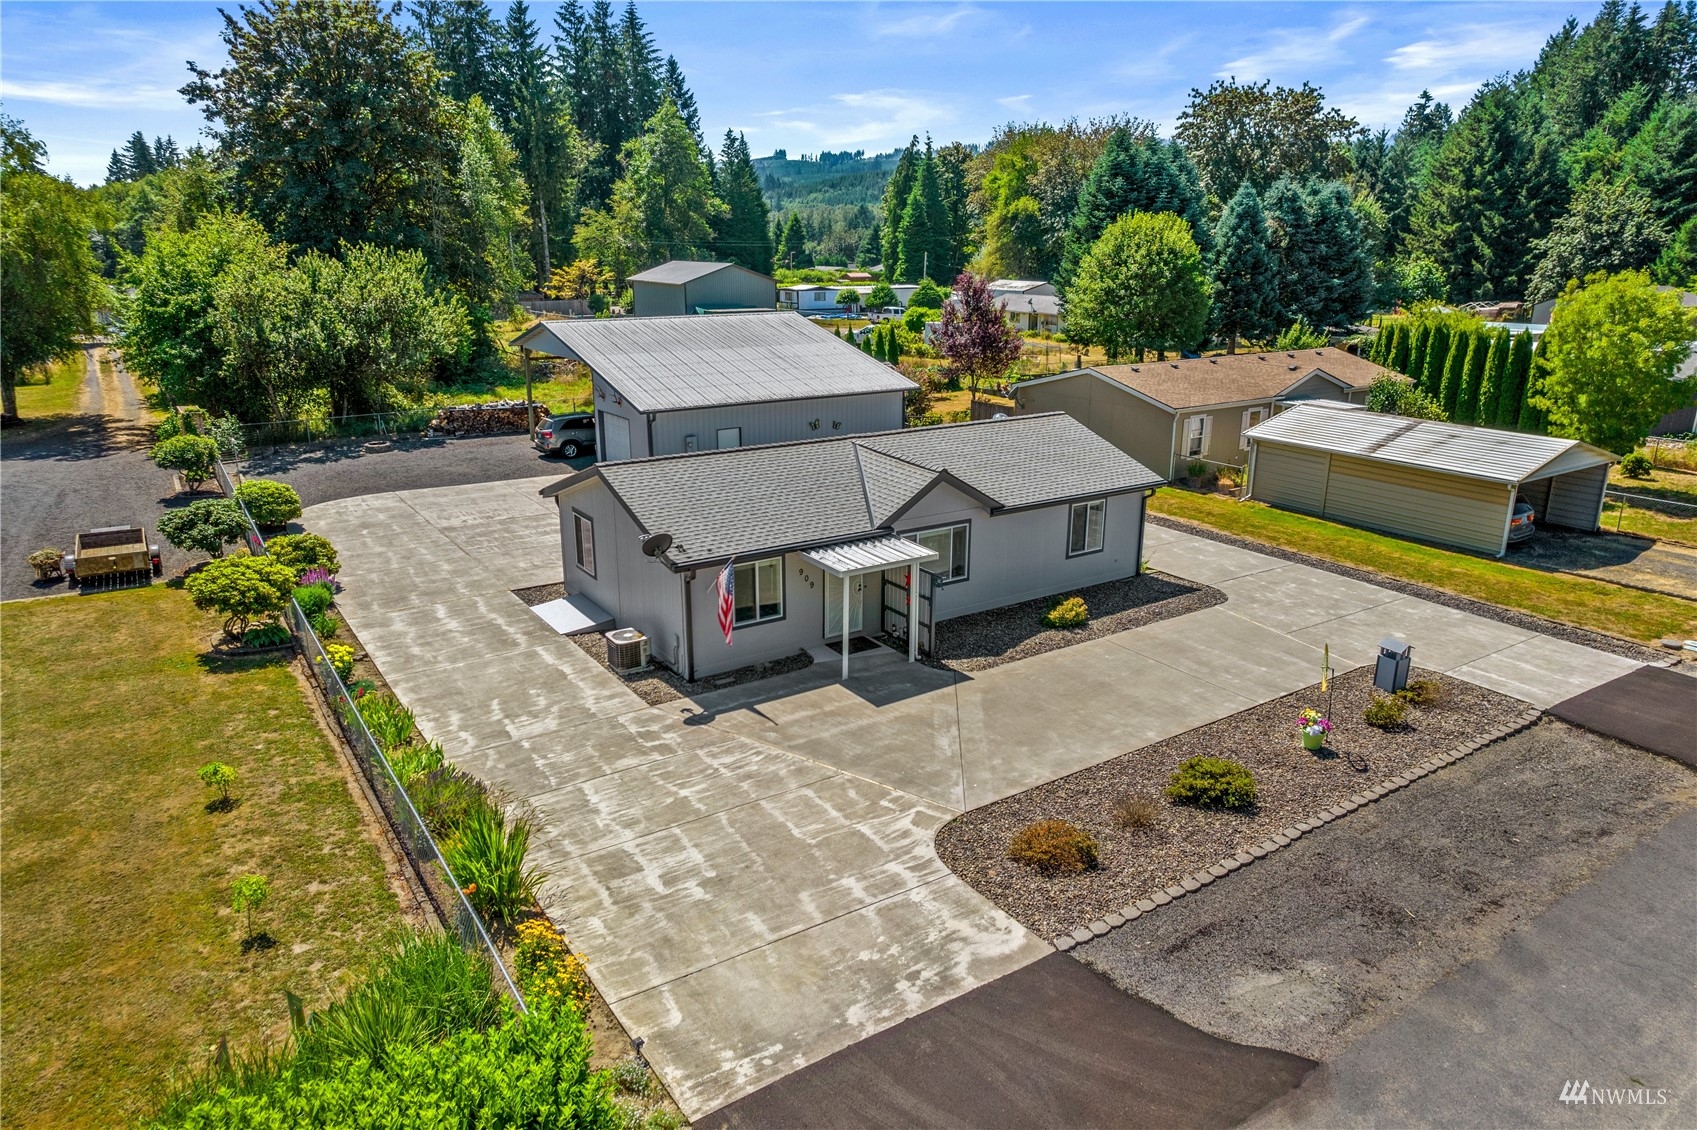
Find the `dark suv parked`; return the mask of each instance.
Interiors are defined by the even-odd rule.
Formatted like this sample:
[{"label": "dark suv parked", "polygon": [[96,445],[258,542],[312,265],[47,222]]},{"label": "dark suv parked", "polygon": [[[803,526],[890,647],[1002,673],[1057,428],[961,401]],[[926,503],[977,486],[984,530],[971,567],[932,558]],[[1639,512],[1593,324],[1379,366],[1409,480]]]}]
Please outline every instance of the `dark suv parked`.
[{"label": "dark suv parked", "polygon": [[534,438],[534,446],[545,454],[556,454],[569,459],[595,448],[595,428],[593,413],[551,415],[538,423]]}]

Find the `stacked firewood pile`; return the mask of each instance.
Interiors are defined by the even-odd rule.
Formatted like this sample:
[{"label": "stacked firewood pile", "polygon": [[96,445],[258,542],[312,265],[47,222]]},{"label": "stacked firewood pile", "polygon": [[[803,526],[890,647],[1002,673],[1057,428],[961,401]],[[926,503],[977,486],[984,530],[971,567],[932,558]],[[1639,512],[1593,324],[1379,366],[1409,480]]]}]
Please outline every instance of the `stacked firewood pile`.
[{"label": "stacked firewood pile", "polygon": [[[474,435],[525,432],[528,426],[525,401],[502,400],[482,404],[449,406],[439,410],[431,422],[430,429],[433,434],[462,435]],[[533,402],[535,418],[540,419],[549,415],[547,406],[539,402]]]}]

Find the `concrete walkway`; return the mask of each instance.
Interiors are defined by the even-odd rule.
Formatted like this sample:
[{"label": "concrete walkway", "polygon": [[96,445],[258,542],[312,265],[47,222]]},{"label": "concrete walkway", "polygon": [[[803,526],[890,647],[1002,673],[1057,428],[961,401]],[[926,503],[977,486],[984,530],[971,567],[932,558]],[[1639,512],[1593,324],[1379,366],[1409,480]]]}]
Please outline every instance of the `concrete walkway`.
[{"label": "concrete walkway", "polygon": [[821,668],[651,709],[509,593],[560,578],[558,518],[536,491],[548,478],[347,498],[309,508],[304,522],[339,546],[346,588],[338,604],[391,685],[454,762],[533,806],[542,825],[535,860],[551,873],[543,906],[585,955],[597,987],[654,1062],[687,1115],[697,1118],[792,1071],[1036,960],[1050,949],[962,883],[937,861],[931,838],[949,816],[1317,681],[1323,642],[1340,670],[1371,659],[1380,636],[1397,631],[1414,643],[1416,661],[1545,706],[1626,672],[1631,662],[1315,570],[1167,529],[1148,529],[1154,566],[1223,588],[1227,605],[964,678],[884,657],[860,656],[846,688]]}]

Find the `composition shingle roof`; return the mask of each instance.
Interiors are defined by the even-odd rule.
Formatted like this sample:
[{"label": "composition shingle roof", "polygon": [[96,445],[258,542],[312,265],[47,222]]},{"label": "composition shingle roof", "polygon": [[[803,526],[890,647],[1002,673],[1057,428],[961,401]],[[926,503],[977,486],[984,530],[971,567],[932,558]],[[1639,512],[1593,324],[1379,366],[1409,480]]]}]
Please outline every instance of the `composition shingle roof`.
[{"label": "composition shingle roof", "polygon": [[907,392],[913,384],[899,373],[794,312],[764,311],[707,315],[542,321],[518,340],[532,348],[560,348],[563,354],[582,361],[640,411],[660,411],[883,392]]},{"label": "composition shingle roof", "polygon": [[1181,409],[1272,398],[1315,372],[1327,374],[1351,388],[1364,388],[1389,371],[1358,356],[1330,347],[1294,351],[1220,356],[1094,367],[1093,371],[1169,407]]},{"label": "composition shingle roof", "polygon": [[673,260],[630,276],[628,281],[648,282],[670,284],[683,284],[737,265],[723,262],[699,261],[683,261]]},{"label": "composition shingle roof", "polygon": [[1576,440],[1430,421],[1364,411],[1337,411],[1318,405],[1296,405],[1244,433],[1251,439],[1319,450],[1502,483],[1516,483],[1532,478],[1612,462],[1614,455]]},{"label": "composition shingle roof", "polygon": [[646,533],[669,532],[675,541],[665,558],[678,568],[750,554],[831,544],[866,537],[884,529],[939,479],[978,497],[994,512],[1148,489],[1165,481],[1064,413],[1047,414],[600,464],[550,485],[541,492],[550,497],[599,477],[616,494]]}]

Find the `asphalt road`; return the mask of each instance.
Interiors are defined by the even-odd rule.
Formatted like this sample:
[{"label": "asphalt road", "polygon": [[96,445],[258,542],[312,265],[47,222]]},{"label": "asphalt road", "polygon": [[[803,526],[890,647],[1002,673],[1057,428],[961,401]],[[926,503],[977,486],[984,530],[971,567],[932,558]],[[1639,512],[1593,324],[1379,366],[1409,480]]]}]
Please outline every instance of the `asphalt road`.
[{"label": "asphalt road", "polygon": [[[102,389],[90,347],[82,410],[73,415],[29,424],[0,436],[0,599],[7,600],[68,592],[65,581],[38,583],[25,559],[31,551],[49,546],[70,550],[76,533],[94,527],[142,523],[151,530],[166,505],[187,503],[173,497],[172,474],[155,467],[145,454],[152,433],[138,419],[140,401],[127,377]],[[192,558],[161,542],[166,575],[186,566]]]},{"label": "asphalt road", "polygon": [[594,462],[590,455],[570,461],[539,454],[521,434],[463,438],[402,439],[389,452],[365,453],[358,439],[265,449],[253,453],[242,469],[246,476],[278,479],[294,486],[307,506],[347,497],[413,489],[442,487],[534,477],[552,473],[563,475]]}]

